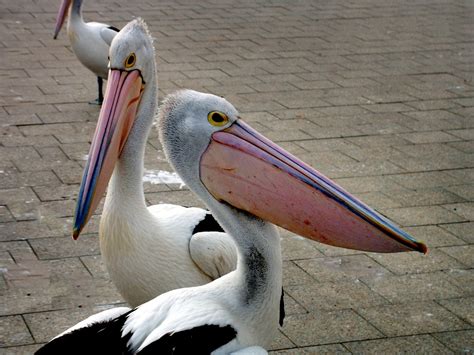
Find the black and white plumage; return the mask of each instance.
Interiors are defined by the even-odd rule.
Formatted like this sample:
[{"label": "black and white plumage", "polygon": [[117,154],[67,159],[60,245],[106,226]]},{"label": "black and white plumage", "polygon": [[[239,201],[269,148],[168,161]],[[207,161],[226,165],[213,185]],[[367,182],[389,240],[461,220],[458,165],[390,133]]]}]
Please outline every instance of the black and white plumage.
[{"label": "black and white plumage", "polygon": [[[309,239],[323,240],[330,244],[383,252],[416,250],[425,251],[427,247],[404,234],[400,229],[343,190],[339,186],[261,135],[243,122],[235,108],[223,98],[184,89],[168,97],[161,107],[158,122],[160,137],[167,158],[188,187],[203,201],[226,232],[234,241],[238,251],[237,269],[205,285],[174,290],[163,294],[133,310],[123,309],[102,312],[67,331],[40,349],[38,354],[65,353],[75,352],[88,353],[100,348],[123,354],[170,353],[191,353],[236,354],[262,353],[277,334],[282,280],[282,265],[279,233],[273,222]],[[142,67],[121,69],[120,63],[127,63],[131,54],[126,35],[144,25],[135,20],[125,28],[112,44],[129,49],[120,56],[111,56],[112,84],[120,90],[114,100],[123,103],[123,107],[114,107],[114,111],[126,111],[130,117],[134,116],[133,103],[142,100]],[[353,228],[349,231],[340,228],[348,223]],[[327,210],[331,218],[320,218]],[[138,57],[139,51],[133,52]]]},{"label": "black and white plumage", "polygon": [[57,16],[54,38],[56,39],[61,29],[65,19],[68,15],[67,31],[73,52],[82,64],[96,75],[98,84],[98,97],[94,103],[98,104],[102,104],[103,100],[103,94],[102,90],[103,80],[108,78],[108,53],[110,45],[113,39],[120,30],[116,27],[101,23],[93,22],[84,22],[82,15],[82,6],[83,0],[63,0]]}]

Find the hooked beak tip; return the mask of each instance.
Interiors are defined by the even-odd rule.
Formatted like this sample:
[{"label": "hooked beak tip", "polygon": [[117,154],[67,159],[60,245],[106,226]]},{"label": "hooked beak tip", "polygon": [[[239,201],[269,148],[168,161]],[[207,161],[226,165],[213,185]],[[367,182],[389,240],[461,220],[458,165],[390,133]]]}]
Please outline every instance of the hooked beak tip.
[{"label": "hooked beak tip", "polygon": [[81,231],[77,228],[74,228],[73,231],[73,236],[72,234],[73,240],[77,240],[79,236],[80,232]]},{"label": "hooked beak tip", "polygon": [[423,253],[425,255],[427,255],[429,251],[429,250],[426,244],[422,242],[419,242],[420,249],[419,251]]}]

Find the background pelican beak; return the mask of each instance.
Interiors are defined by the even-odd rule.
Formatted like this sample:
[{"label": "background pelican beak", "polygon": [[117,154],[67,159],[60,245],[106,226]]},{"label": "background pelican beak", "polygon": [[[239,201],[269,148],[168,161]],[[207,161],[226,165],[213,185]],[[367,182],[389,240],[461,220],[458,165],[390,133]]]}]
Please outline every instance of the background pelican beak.
[{"label": "background pelican beak", "polygon": [[71,4],[72,0],[63,0],[60,7],[58,14],[57,13],[56,24],[54,34],[54,39],[56,39],[62,27],[64,22],[67,15],[67,13]]},{"label": "background pelican beak", "polygon": [[415,250],[426,253],[427,247],[413,238],[390,221],[354,197],[337,184],[263,136],[239,119],[227,129],[213,134],[209,145],[201,159],[201,180],[208,190],[216,199],[226,202],[239,209],[246,211],[304,237],[335,246],[373,252],[395,252]]},{"label": "background pelican beak", "polygon": [[120,154],[135,120],[138,107],[144,87],[144,83],[139,70],[128,71],[110,70],[105,94],[94,136],[90,148],[88,160],[83,175],[74,218],[73,236],[76,240],[80,233],[101,200]]}]

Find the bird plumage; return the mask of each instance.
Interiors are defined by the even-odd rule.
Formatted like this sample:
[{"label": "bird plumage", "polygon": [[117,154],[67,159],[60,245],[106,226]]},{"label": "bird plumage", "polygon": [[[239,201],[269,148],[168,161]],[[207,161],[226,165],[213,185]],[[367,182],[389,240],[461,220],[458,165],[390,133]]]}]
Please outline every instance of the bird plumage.
[{"label": "bird plumage", "polygon": [[[111,319],[110,313],[97,315],[94,322],[88,321],[50,342],[45,347],[54,351],[56,344],[66,349],[69,342],[82,345],[81,352],[93,352],[96,341],[103,350],[106,343],[119,353],[178,353],[194,349],[194,353],[230,354],[261,353],[277,335],[282,279],[282,264],[279,233],[273,222],[307,238],[358,249],[360,243],[364,249],[385,252],[415,250],[424,252],[427,248],[341,188],[341,187],[255,131],[240,118],[237,110],[223,98],[184,89],[167,97],[160,110],[158,119],[159,135],[168,161],[185,183],[205,204],[222,227],[235,242],[238,258],[235,270],[205,285],[172,290],[132,310],[120,310],[118,317]],[[133,66],[124,71],[118,66],[112,70],[111,93],[120,88],[117,102],[123,102],[123,107],[110,107],[107,98],[104,112],[122,112],[125,106],[126,117],[134,116],[133,104],[142,92],[140,84],[144,81]],[[132,21],[113,41],[112,46],[131,42],[128,34],[140,29],[141,21]],[[304,218],[294,217],[288,219],[288,214],[298,203],[303,203]],[[124,57],[115,52],[110,64],[122,63]],[[344,240],[347,230],[338,226],[352,225],[351,238]],[[325,211],[331,220],[320,218],[320,211]],[[203,339],[212,344],[203,350]],[[299,197],[307,195],[313,197],[302,202]],[[75,339],[87,335],[82,344]],[[313,222],[316,230],[307,229]]]}]

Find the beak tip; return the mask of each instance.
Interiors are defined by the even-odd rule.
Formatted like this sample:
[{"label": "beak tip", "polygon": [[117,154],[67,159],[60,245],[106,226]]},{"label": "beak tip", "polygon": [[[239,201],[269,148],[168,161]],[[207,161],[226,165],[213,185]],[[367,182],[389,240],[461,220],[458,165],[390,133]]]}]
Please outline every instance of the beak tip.
[{"label": "beak tip", "polygon": [[80,229],[76,228],[74,228],[73,231],[73,236],[72,234],[73,240],[77,240],[79,236],[80,232]]},{"label": "beak tip", "polygon": [[426,244],[422,242],[417,243],[419,244],[419,250],[417,250],[425,255],[427,255],[429,251],[429,250]]}]

